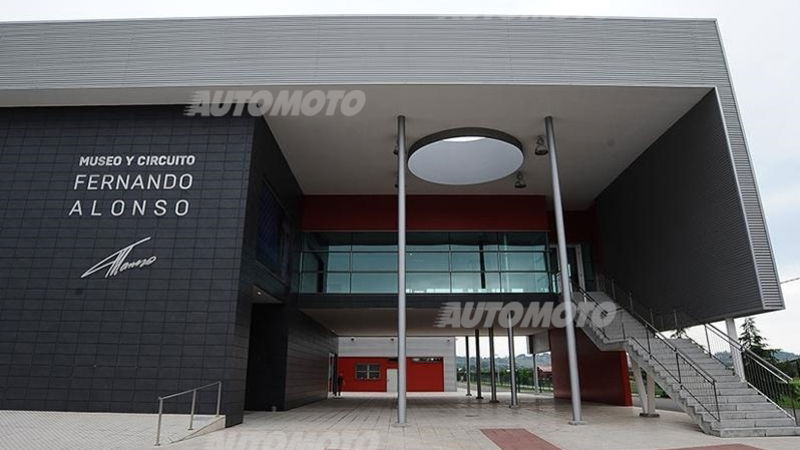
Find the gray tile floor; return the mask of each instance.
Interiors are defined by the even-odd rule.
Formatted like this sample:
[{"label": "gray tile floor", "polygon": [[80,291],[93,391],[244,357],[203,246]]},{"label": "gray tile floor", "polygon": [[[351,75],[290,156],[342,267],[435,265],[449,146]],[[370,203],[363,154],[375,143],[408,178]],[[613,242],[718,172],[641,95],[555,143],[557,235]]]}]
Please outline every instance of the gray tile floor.
[{"label": "gray tile floor", "polygon": [[508,393],[498,394],[502,403],[494,404],[464,396],[464,391],[457,393],[410,394],[408,404],[408,427],[397,427],[392,425],[395,420],[394,400],[391,395],[346,393],[342,399],[331,399],[284,412],[257,412],[246,414],[243,424],[175,445],[174,448],[213,449],[241,449],[264,448],[307,449],[498,449],[495,445],[480,432],[480,428],[524,428],[563,449],[587,450],[606,449],[659,449],[741,443],[764,449],[800,449],[800,438],[721,439],[703,434],[683,412],[664,411],[658,419],[639,418],[639,409],[592,404],[584,404],[584,414],[588,424],[583,426],[573,426],[566,424],[571,415],[569,402],[557,400],[545,395],[522,395],[520,409],[508,408]]},{"label": "gray tile floor", "polygon": [[[408,405],[408,426],[394,426],[396,412],[392,395],[346,393],[343,399],[331,399],[284,412],[255,412],[246,414],[244,424],[161,447],[167,449],[393,449],[498,449],[495,445],[480,432],[480,428],[523,428],[563,449],[587,450],[604,449],[660,449],[741,443],[764,449],[800,449],[800,438],[767,438],[721,439],[702,434],[683,412],[662,411],[659,419],[645,419],[638,416],[639,409],[592,404],[584,404],[584,415],[588,425],[574,426],[566,424],[570,416],[570,404],[544,395],[522,394],[520,409],[508,408],[508,393],[499,393],[501,403],[493,404],[468,397],[461,393],[410,394]],[[155,415],[0,411],[0,449],[152,449],[155,432]],[[164,424],[164,443],[185,436],[188,417],[184,415],[167,415]]]},{"label": "gray tile floor", "polygon": [[[112,449],[127,450],[153,448],[156,434],[157,416],[153,414],[83,413],[67,412],[17,411],[0,411],[0,449],[45,449],[49,450],[62,449]],[[170,415],[163,416],[162,427],[162,443],[167,444],[185,437],[192,433],[188,429],[189,415]],[[196,415],[194,429],[198,430],[211,421],[214,416],[202,416]]]}]

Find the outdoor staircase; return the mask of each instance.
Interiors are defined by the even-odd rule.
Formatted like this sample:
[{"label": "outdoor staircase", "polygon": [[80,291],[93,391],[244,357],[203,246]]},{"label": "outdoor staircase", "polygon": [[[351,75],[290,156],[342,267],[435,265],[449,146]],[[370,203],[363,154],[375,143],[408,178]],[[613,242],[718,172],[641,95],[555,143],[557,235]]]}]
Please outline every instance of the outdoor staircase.
[{"label": "outdoor staircase", "polygon": [[618,305],[613,319],[606,327],[598,327],[587,320],[582,329],[598,348],[604,351],[626,351],[631,359],[654,378],[656,382],[693,420],[705,433],[722,437],[800,436],[800,430],[793,412],[783,409],[751,384],[743,381],[730,369],[695,342],[687,338],[668,338],[643,320],[628,311],[603,292],[575,292],[575,302],[613,302]]}]

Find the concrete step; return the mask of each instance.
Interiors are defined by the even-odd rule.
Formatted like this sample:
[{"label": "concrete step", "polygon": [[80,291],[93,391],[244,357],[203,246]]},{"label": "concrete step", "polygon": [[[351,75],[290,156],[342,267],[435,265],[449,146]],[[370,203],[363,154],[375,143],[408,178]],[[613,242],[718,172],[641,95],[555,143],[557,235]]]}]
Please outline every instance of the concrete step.
[{"label": "concrete step", "polygon": [[[720,414],[722,420],[757,419],[780,419],[789,417],[786,414],[777,410],[761,411],[721,411]],[[715,420],[708,412],[700,414],[707,415],[709,420],[711,421]]]},{"label": "concrete step", "polygon": [[762,395],[745,395],[723,396],[717,396],[716,398],[712,395],[698,395],[696,392],[694,396],[699,401],[705,404],[713,404],[717,400],[720,404],[727,403],[725,404],[764,403],[771,405]]},{"label": "concrete step", "polygon": [[719,435],[724,438],[747,437],[790,436],[800,436],[800,427],[773,427],[771,428],[728,428],[719,430]]},{"label": "concrete step", "polygon": [[735,428],[763,428],[786,427],[794,427],[795,423],[793,419],[784,416],[784,418],[756,419],[724,419],[720,422],[713,423],[712,427],[717,430]]}]

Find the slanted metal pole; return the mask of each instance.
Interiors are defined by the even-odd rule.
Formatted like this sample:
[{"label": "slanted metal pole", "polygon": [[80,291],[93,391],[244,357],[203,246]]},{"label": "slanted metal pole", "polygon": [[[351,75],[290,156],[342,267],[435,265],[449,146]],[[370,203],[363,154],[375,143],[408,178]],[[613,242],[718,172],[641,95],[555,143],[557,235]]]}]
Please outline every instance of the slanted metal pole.
[{"label": "slanted metal pole", "polygon": [[471,392],[470,373],[470,365],[469,342],[469,336],[465,336],[466,355],[465,374],[466,372],[467,391],[466,396],[472,396]]},{"label": "slanted metal pole", "polygon": [[507,331],[508,335],[509,355],[510,384],[511,394],[511,403],[510,407],[514,408],[519,406],[517,388],[515,352],[513,327],[511,323],[511,316],[509,312],[508,321],[508,326]]},{"label": "slanted metal pole", "polygon": [[556,144],[554,133],[553,120],[552,116],[546,116],[545,123],[547,143],[551,172],[558,249],[558,257],[561,274],[562,295],[565,308],[566,334],[572,408],[573,417],[569,423],[574,425],[586,423],[582,420],[580,389],[574,325],[574,315],[568,269],[567,249],[565,233],[563,208],[561,196]]},{"label": "slanted metal pole", "polygon": [[163,400],[160,396],[158,399],[159,405],[158,409],[157,432],[155,446],[160,446],[160,439],[162,422],[163,410]]},{"label": "slanted metal pole", "polygon": [[482,395],[481,386],[481,360],[479,339],[480,337],[480,332],[477,328],[475,331],[476,349],[476,384],[477,396],[474,398],[481,400],[483,399]]},{"label": "slanted metal pole", "polygon": [[190,420],[188,430],[193,430],[193,421],[195,413],[196,404],[197,390],[192,391],[192,399],[190,415]]},{"label": "slanted metal pole", "polygon": [[641,416],[652,418],[659,417],[659,415],[656,411],[655,384],[655,380],[652,372],[647,372],[647,413]]},{"label": "slanted metal pole", "polygon": [[636,361],[631,360],[631,367],[634,377],[641,405],[642,412],[639,414],[644,417],[648,411],[648,400],[646,388],[642,375],[642,372],[640,367]]},{"label": "slanted metal pole", "polygon": [[406,251],[406,152],[405,117],[401,115],[397,119],[398,187],[398,384],[397,388],[398,394],[398,426],[407,424],[406,415],[406,375],[407,371],[406,350]]},{"label": "slanted metal pole", "polygon": [[[738,346],[735,345],[731,342],[729,346],[733,362],[736,375],[744,382],[746,381],[743,362],[741,352]],[[730,339],[735,342],[738,342],[738,337],[734,318],[726,318],[725,321],[727,334]],[[709,351],[711,354],[711,350],[709,347]]]},{"label": "slanted metal pole", "polygon": [[490,327],[488,332],[489,332],[490,371],[491,383],[490,381],[491,395],[490,403],[498,403],[497,396],[497,376],[495,362],[494,335],[494,331],[492,327]]}]

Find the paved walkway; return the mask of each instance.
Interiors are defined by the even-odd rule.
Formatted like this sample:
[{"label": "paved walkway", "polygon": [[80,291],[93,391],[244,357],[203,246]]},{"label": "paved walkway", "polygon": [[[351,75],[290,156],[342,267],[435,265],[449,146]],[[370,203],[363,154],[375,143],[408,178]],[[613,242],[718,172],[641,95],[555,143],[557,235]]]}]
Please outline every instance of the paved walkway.
[{"label": "paved walkway", "polygon": [[[12,411],[0,411],[0,449],[40,450],[66,450],[105,449],[134,450],[153,448],[156,434],[157,416],[153,414],[85,413],[69,412]],[[187,430],[189,419],[189,415],[179,415],[165,414],[162,421],[162,443],[166,444],[188,436],[191,432]],[[210,422],[215,417],[196,415],[194,427],[196,431]]]},{"label": "paved walkway", "polygon": [[[255,412],[246,414],[244,424],[161,447],[165,449],[347,449],[351,450],[370,449],[523,449],[528,450],[557,448],[571,450],[626,449],[670,449],[687,448],[748,449],[752,448],[794,450],[800,448],[800,438],[760,438],[722,439],[702,434],[683,412],[662,411],[659,419],[645,419],[638,416],[638,409],[591,404],[584,404],[584,417],[588,424],[583,426],[567,425],[570,415],[570,404],[545,395],[522,394],[520,409],[508,408],[508,393],[498,394],[502,403],[494,404],[468,397],[461,393],[409,394],[407,427],[393,426],[396,412],[392,395],[346,393],[343,399],[332,399],[283,412]],[[126,414],[0,411],[0,449],[152,449],[155,432],[155,414]],[[185,436],[188,417],[184,415],[165,415],[163,443]],[[201,423],[210,416],[197,416]]]},{"label": "paved walkway", "polygon": [[556,400],[544,395],[522,394],[520,409],[508,408],[508,394],[498,394],[503,403],[493,404],[464,396],[464,391],[457,393],[410,394],[408,402],[408,427],[392,426],[395,419],[394,401],[391,395],[346,393],[342,399],[332,399],[283,412],[253,412],[246,415],[243,424],[173,445],[174,449],[249,449],[254,448],[320,449],[499,449],[483,430],[504,429],[523,429],[557,448],[578,450],[621,449],[673,449],[723,445],[730,448],[747,448],[736,444],[748,445],[755,448],[795,450],[800,448],[800,437],[721,439],[703,434],[684,413],[663,411],[658,419],[639,418],[639,409],[592,404],[584,405],[584,417],[588,424],[583,426],[571,426],[566,423],[571,416],[569,402]]}]

